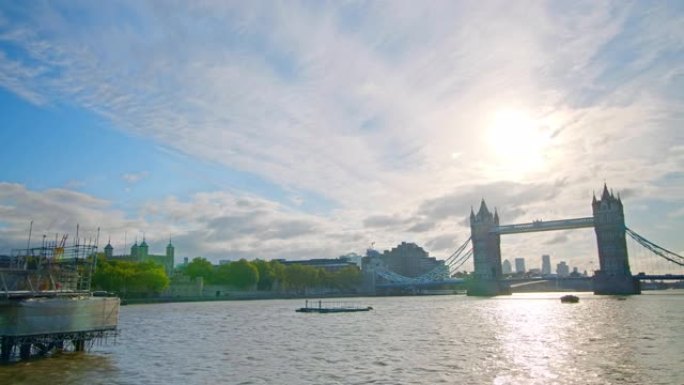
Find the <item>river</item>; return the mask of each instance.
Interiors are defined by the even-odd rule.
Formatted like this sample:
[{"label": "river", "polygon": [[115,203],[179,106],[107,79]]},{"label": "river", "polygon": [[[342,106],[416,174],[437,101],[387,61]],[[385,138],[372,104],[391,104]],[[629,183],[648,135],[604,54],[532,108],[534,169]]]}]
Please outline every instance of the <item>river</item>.
[{"label": "river", "polygon": [[463,296],[385,297],[354,298],[347,301],[375,307],[369,312],[334,314],[297,314],[294,309],[304,304],[299,300],[236,301],[122,306],[120,317],[120,335],[107,343],[93,346],[88,354],[67,353],[48,358],[0,367],[0,384],[378,384],[684,384],[684,291],[662,291],[627,297],[596,296],[581,292],[578,304],[561,304],[558,293],[519,294],[493,298],[475,298]]}]

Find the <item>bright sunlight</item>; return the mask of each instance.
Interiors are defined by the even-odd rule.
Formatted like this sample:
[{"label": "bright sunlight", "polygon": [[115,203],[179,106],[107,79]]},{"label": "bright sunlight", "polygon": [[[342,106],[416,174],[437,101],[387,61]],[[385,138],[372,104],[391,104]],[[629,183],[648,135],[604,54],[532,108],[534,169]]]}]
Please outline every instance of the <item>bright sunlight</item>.
[{"label": "bright sunlight", "polygon": [[503,109],[494,113],[490,120],[487,131],[487,142],[495,156],[496,166],[496,171],[504,173],[510,177],[519,177],[532,172],[543,170],[545,165],[544,152],[549,140],[548,135],[543,129],[541,122],[533,119],[529,113],[523,110],[511,109]]}]

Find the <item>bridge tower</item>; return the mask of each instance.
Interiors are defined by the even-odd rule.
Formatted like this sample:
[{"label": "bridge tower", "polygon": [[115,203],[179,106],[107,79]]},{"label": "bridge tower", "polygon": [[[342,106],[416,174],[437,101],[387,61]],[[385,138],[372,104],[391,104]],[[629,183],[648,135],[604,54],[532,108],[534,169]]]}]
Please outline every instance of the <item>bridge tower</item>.
[{"label": "bridge tower", "polygon": [[473,243],[474,278],[468,289],[468,295],[475,296],[490,296],[506,294],[510,294],[510,289],[505,283],[501,282],[502,275],[500,243],[500,235],[494,231],[499,225],[499,218],[496,209],[493,214],[488,210],[484,198],[476,215],[471,208],[470,220],[472,245]]},{"label": "bridge tower", "polygon": [[640,282],[633,277],[630,270],[625,234],[625,224],[623,206],[620,198],[613,195],[604,183],[604,188],[600,199],[593,198],[592,204],[594,224],[598,247],[600,270],[595,271],[593,282],[595,294],[605,294],[609,295],[622,294],[640,294]]}]

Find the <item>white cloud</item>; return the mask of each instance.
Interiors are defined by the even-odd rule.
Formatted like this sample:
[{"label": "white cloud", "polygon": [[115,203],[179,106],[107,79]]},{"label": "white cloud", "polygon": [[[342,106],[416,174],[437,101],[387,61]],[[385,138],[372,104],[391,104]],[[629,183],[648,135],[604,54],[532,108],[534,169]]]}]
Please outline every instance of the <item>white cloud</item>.
[{"label": "white cloud", "polygon": [[[312,192],[336,203],[335,217],[287,211],[262,198],[257,208],[269,214],[251,216],[239,211],[239,203],[219,193],[198,194],[189,202],[169,200],[144,207],[141,215],[163,215],[152,223],[172,232],[200,237],[197,250],[277,253],[293,250],[314,254],[372,240],[389,247],[409,236],[447,252],[449,236],[468,232],[462,221],[483,196],[509,221],[539,216],[553,218],[587,215],[591,192],[603,183],[634,193],[635,206],[654,196],[682,204],[684,182],[665,183],[684,168],[682,96],[672,85],[684,73],[682,15],[661,4],[505,2],[463,3],[334,3],[313,7],[306,3],[237,3],[163,4],[147,3],[75,5],[91,23],[73,23],[50,4],[29,6],[20,22],[5,15],[0,23],[0,42],[25,53],[11,58],[0,48],[0,85],[38,105],[66,100],[110,119],[116,127],[181,152],[259,176],[293,193],[295,205],[301,201],[296,191]],[[510,172],[508,161],[495,155],[485,133],[489,117],[502,107],[527,111],[551,138],[543,149],[541,168],[525,172]],[[144,173],[121,176],[131,184],[145,177]],[[133,16],[123,20],[107,20],[112,13]],[[248,229],[266,238],[249,238]],[[324,233],[319,239],[306,233]],[[578,249],[567,241],[563,247]]]},{"label": "white cloud", "polygon": [[148,177],[149,173],[146,171],[141,171],[143,172],[135,173],[125,173],[121,175],[121,177],[126,183],[130,184],[134,184]]}]

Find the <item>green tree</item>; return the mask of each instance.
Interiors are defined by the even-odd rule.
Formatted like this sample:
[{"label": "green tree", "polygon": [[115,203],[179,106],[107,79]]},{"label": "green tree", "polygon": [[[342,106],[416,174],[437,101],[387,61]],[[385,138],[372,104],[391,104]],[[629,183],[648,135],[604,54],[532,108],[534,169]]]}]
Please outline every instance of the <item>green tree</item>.
[{"label": "green tree", "polygon": [[361,284],[362,280],[362,276],[361,272],[358,267],[354,266],[348,266],[341,269],[334,273],[332,278],[333,280],[334,286],[340,289],[351,289],[356,287]]},{"label": "green tree", "polygon": [[273,261],[269,262],[263,260],[257,259],[251,262],[258,270],[259,279],[257,283],[257,290],[272,290],[274,284],[278,278],[277,275],[277,269],[275,264],[281,265],[277,261]]},{"label": "green tree", "polygon": [[267,262],[270,266],[273,273],[274,279],[272,287],[277,284],[280,286],[285,286],[286,277],[285,276],[285,265],[275,260]]},{"label": "green tree", "polygon": [[157,294],[164,290],[169,284],[169,279],[165,272],[163,266],[151,261],[141,262],[134,266],[134,273],[131,279],[130,287],[133,292],[149,294]]},{"label": "green tree", "polygon": [[203,277],[206,282],[212,281],[214,269],[212,264],[206,259],[202,257],[196,257],[189,263],[188,263],[184,270],[184,274],[188,276],[193,279],[199,277]]},{"label": "green tree", "polygon": [[284,273],[284,282],[288,288],[293,289],[300,292],[304,292],[307,288],[316,287],[319,283],[319,269],[311,266],[295,264],[285,266]]},{"label": "green tree", "polygon": [[250,287],[256,285],[259,280],[259,271],[255,265],[244,259],[240,259],[239,261],[229,263],[227,266],[226,273],[227,283],[240,289],[245,289]]},{"label": "green tree", "polygon": [[152,294],[157,294],[164,290],[169,284],[169,279],[162,266],[152,262],[110,261],[100,258],[93,278],[93,286],[96,288],[117,293],[123,297],[127,297],[130,293],[143,294],[147,295]]}]

